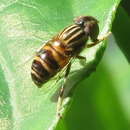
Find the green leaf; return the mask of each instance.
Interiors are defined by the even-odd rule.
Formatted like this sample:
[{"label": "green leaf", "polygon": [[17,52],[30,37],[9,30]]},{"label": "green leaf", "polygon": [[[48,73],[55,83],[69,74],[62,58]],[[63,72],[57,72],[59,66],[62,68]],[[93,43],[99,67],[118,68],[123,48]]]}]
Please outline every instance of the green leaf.
[{"label": "green leaf", "polygon": [[[82,15],[89,15],[93,16],[99,20],[100,32],[100,36],[104,35],[110,30],[112,21],[118,5],[120,0],[111,0],[107,1],[101,0],[93,0],[89,1],[83,0],[59,0],[55,1],[47,0],[15,0],[8,0],[6,1],[0,1],[0,38],[1,36],[0,45],[0,109],[0,129],[4,130],[8,129],[17,130],[15,129],[22,130],[41,130],[54,129],[56,126],[58,121],[56,117],[56,111],[57,103],[53,101],[53,98],[58,89],[60,88],[63,78],[56,84],[54,80],[51,80],[40,89],[35,86],[32,81],[30,77],[31,64],[32,60],[26,63],[25,62],[28,58],[32,57],[36,50],[42,45],[44,41],[48,40],[55,35],[61,30],[65,27],[73,23],[72,20],[74,17]],[[80,81],[90,74],[96,67],[100,60],[103,54],[106,44],[103,42],[92,48],[86,49],[80,54],[87,58],[87,61],[82,66],[77,59],[73,64],[70,75],[66,85],[66,87],[70,89]],[[67,111],[66,106],[64,110],[63,108],[63,113]],[[69,100],[72,98],[64,98]],[[69,108],[69,104],[67,104],[67,108]],[[62,130],[64,128],[60,125]],[[64,100],[64,102],[68,100]]]},{"label": "green leaf", "polygon": [[129,52],[130,48],[129,40],[130,28],[130,18],[122,7],[119,7],[117,10],[116,17],[113,23],[112,31],[116,40],[117,43],[120,48],[124,54],[128,61],[129,63],[130,61],[130,50]]}]

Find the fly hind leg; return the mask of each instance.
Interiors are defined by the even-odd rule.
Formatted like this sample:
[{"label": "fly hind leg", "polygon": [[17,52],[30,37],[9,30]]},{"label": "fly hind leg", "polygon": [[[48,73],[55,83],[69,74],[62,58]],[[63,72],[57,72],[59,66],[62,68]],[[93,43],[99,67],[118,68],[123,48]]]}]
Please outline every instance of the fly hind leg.
[{"label": "fly hind leg", "polygon": [[61,115],[61,110],[64,96],[64,92],[67,79],[68,79],[68,75],[70,71],[71,65],[71,61],[67,66],[67,67],[64,77],[64,81],[60,90],[59,97],[58,96],[57,110],[57,114],[59,118],[63,117]]}]

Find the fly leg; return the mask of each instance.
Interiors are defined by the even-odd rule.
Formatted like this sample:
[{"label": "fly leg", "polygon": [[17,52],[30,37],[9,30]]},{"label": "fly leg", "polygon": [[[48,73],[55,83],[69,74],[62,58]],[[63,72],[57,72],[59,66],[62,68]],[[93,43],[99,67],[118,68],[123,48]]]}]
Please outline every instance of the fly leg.
[{"label": "fly leg", "polygon": [[108,32],[108,33],[104,35],[104,36],[100,38],[95,40],[95,41],[91,43],[86,45],[87,48],[90,48],[96,45],[106,39],[111,33],[112,32]]},{"label": "fly leg", "polygon": [[80,59],[79,60],[79,62],[83,67],[86,63],[86,57],[78,55],[74,58]]},{"label": "fly leg", "polygon": [[64,92],[67,79],[68,79],[68,75],[70,71],[71,65],[71,61],[67,66],[67,68],[64,76],[64,80],[61,88],[60,91],[58,99],[57,108],[57,114],[60,119],[62,117],[60,112],[61,110],[62,105],[64,96]]},{"label": "fly leg", "polygon": [[80,60],[86,60],[86,57],[78,55],[75,57]]}]

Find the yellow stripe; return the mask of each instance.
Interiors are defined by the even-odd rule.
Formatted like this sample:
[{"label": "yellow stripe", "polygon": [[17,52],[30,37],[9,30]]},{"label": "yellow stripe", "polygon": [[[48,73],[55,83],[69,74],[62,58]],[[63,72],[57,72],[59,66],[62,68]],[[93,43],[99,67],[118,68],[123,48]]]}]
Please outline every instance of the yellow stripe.
[{"label": "yellow stripe", "polygon": [[43,79],[32,69],[31,72],[33,74],[38,78],[41,80]]},{"label": "yellow stripe", "polygon": [[45,68],[48,72],[52,74],[54,71],[54,70],[49,67],[47,63],[43,62],[45,61],[43,60],[39,57],[36,56],[35,59],[36,60],[42,64],[43,68]]},{"label": "yellow stripe", "polygon": [[75,38],[82,33],[84,32],[82,30],[78,30],[80,31],[70,37],[71,38],[64,41],[67,45],[72,39],[74,39]]},{"label": "yellow stripe", "polygon": [[77,33],[74,31],[81,31],[79,29],[81,28],[77,26],[78,27],[76,27],[72,29],[68,32],[67,33],[65,32],[67,34],[63,35],[63,38],[61,39],[66,40],[75,34],[73,34],[74,32]]},{"label": "yellow stripe", "polygon": [[74,27],[77,27],[77,25],[73,24],[75,25],[72,25],[64,29],[59,35],[59,39],[63,37],[64,33],[65,33]]}]

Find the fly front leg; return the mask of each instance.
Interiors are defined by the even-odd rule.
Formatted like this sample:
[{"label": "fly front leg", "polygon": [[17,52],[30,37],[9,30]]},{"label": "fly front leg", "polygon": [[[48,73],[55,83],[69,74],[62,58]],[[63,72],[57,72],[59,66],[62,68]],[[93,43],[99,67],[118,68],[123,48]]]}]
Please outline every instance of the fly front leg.
[{"label": "fly front leg", "polygon": [[71,65],[71,61],[67,66],[67,68],[64,76],[64,80],[61,88],[60,91],[57,104],[57,114],[60,119],[62,117],[60,112],[62,107],[63,100],[64,96],[65,85],[68,78],[68,76],[70,71]]},{"label": "fly front leg", "polygon": [[86,45],[87,48],[90,48],[98,44],[107,38],[111,33],[112,32],[109,32],[102,37],[98,39],[97,39],[91,43]]}]

